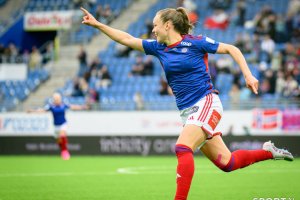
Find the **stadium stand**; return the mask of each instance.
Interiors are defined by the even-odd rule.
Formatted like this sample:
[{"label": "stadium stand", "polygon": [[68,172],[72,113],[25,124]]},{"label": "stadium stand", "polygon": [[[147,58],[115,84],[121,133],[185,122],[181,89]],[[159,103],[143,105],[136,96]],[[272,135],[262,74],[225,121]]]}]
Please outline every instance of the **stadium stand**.
[{"label": "stadium stand", "polygon": [[[278,28],[281,24],[273,24],[272,17],[278,18],[282,16],[287,16],[288,8],[288,3],[283,0],[276,1],[272,0],[263,0],[251,1],[233,0],[224,10],[228,16],[229,22],[226,28],[219,29],[207,27],[204,23],[205,19],[215,14],[215,10],[210,3],[210,1],[194,1],[196,8],[196,14],[201,18],[195,25],[194,34],[200,34],[208,36],[218,41],[234,44],[238,46],[237,41],[237,36],[241,35],[243,39],[243,45],[246,42],[254,44],[249,47],[249,52],[245,49],[239,46],[242,50],[254,75],[260,79],[261,85],[261,92],[259,98],[255,97],[248,92],[243,86],[243,78],[236,65],[229,59],[221,55],[210,55],[211,69],[214,62],[216,66],[215,83],[216,88],[220,91],[220,96],[224,103],[224,109],[233,109],[250,108],[257,105],[258,101],[260,107],[274,107],[282,103],[282,98],[286,98],[297,101],[299,94],[299,74],[286,70],[284,59],[281,64],[281,69],[273,69],[276,58],[274,55],[279,54],[286,57],[292,56],[286,52],[286,46],[290,45],[289,41],[295,39],[293,36],[286,40],[275,35],[271,35],[271,39],[275,44],[274,48],[271,53],[272,57],[271,59],[260,44],[266,42],[266,47],[269,42],[265,38],[265,34],[274,34],[271,32],[261,33],[257,32],[257,25],[254,23],[260,23],[258,18],[264,15],[269,16],[259,20],[265,20],[269,29]],[[98,88],[99,98],[99,108],[102,110],[132,110],[136,109],[134,101],[134,97],[136,93],[140,93],[142,97],[145,109],[156,110],[163,110],[176,109],[173,96],[167,95],[162,97],[159,93],[160,86],[159,82],[162,75],[162,71],[158,60],[154,59],[154,74],[151,76],[127,76],[135,62],[134,58],[138,53],[127,49],[127,56],[120,57],[118,51],[123,49],[112,41],[106,50],[99,53],[99,57],[103,63],[107,64],[110,73],[113,74],[113,82],[111,86],[107,88]],[[140,16],[138,21],[132,23],[129,27],[127,31],[131,34],[137,37],[145,37],[148,31],[146,23],[153,18],[155,14],[159,9],[176,6],[177,1],[160,1]],[[281,70],[286,74],[293,73],[291,80],[296,85],[289,94],[284,94],[283,89],[279,91],[275,91],[276,73]],[[243,24],[236,21],[240,18],[236,10],[240,3],[247,3]],[[236,107],[231,100],[238,95],[237,102],[238,104],[242,99],[245,103]],[[296,63],[295,69],[299,68],[299,46],[294,46],[295,50],[298,48],[298,58],[294,57]],[[291,107],[299,106],[299,103],[292,103]],[[236,85],[237,91],[232,91],[233,85]],[[290,86],[285,82],[285,88]],[[297,84],[293,81],[297,78]],[[260,39],[255,41],[256,36]],[[272,98],[273,104],[269,103]],[[269,71],[272,71],[271,76]]]}]

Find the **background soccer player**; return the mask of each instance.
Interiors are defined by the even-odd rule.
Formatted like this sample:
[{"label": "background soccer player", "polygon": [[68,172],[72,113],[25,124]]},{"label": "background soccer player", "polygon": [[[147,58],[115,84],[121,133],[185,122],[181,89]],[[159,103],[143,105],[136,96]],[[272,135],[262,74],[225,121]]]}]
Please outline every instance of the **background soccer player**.
[{"label": "background soccer player", "polygon": [[55,135],[54,135],[57,140],[57,144],[59,145],[61,151],[61,155],[62,159],[67,160],[71,159],[70,158],[70,154],[68,150],[67,143],[68,145],[67,132],[67,121],[65,117],[65,113],[67,109],[77,110],[81,110],[89,108],[85,105],[74,105],[70,104],[70,105],[63,102],[62,99],[61,95],[58,93],[54,93],[52,99],[52,103],[48,104],[43,108],[41,108],[34,110],[30,110],[27,112],[34,113],[43,113],[49,111],[51,111],[53,118],[55,129]]},{"label": "background soccer player", "polygon": [[174,93],[184,126],[177,141],[175,149],[178,160],[177,171],[177,187],[175,200],[186,200],[194,173],[194,162],[193,153],[196,148],[200,147],[202,152],[218,167],[222,170],[228,172],[245,167],[259,161],[270,159],[280,159],[293,160],[293,156],[286,150],[278,149],[270,142],[264,143],[263,149],[255,150],[239,150],[231,153],[223,141],[220,133],[214,131],[221,118],[223,111],[222,105],[218,96],[218,92],[214,88],[208,70],[208,53],[230,54],[239,66],[244,76],[247,87],[256,94],[258,93],[258,80],[251,74],[244,57],[239,49],[231,45],[217,42],[207,37],[190,35],[189,33],[192,28],[184,8],[173,9],[169,8],[158,11],[153,20],[153,32],[156,36],[156,40],[144,40],[136,38],[125,32],[113,28],[99,22],[86,10],[82,8],[84,14],[82,23],[88,25],[95,27],[107,35],[113,40],[124,45],[143,52],[156,56],[160,61],[165,72],[168,83]]}]

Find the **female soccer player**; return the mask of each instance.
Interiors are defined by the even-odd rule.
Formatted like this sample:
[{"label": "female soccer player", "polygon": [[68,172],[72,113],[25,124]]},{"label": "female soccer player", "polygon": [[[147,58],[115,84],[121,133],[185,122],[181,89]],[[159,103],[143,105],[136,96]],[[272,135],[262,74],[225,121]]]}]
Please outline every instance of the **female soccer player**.
[{"label": "female soccer player", "polygon": [[125,32],[113,28],[99,22],[85,9],[81,8],[84,14],[82,23],[97,28],[113,40],[124,45],[143,52],[156,56],[160,61],[165,72],[167,80],[176,98],[176,102],[179,109],[181,117],[184,123],[184,127],[178,138],[175,149],[178,161],[177,170],[177,187],[175,196],[175,200],[182,200],[187,198],[194,171],[194,163],[193,152],[199,147],[204,154],[220,169],[227,172],[242,168],[257,162],[269,159],[278,159],[293,160],[293,156],[287,151],[282,149],[278,149],[270,142],[264,143],[263,149],[255,150],[239,150],[231,153],[223,141],[220,133],[214,131],[221,118],[223,111],[222,105],[218,96],[218,92],[214,88],[208,70],[208,53],[230,54],[240,67],[245,79],[246,85],[250,89],[256,94],[258,93],[258,80],[252,75],[242,54],[239,49],[234,46],[227,44],[218,42],[204,36],[195,36],[188,34],[192,28],[184,8],[180,7],[176,9],[169,8],[158,11],[153,20],[153,32],[156,36],[156,40],[144,40],[136,38]]},{"label": "female soccer player", "polygon": [[61,95],[58,93],[54,93],[52,98],[54,103],[48,104],[43,108],[38,109],[34,110],[30,110],[27,112],[33,113],[33,112],[37,113],[41,113],[49,111],[51,111],[53,116],[55,129],[55,137],[57,140],[57,144],[59,145],[61,152],[61,156],[63,160],[69,160],[70,158],[70,154],[67,147],[68,142],[67,137],[67,132],[66,134],[67,128],[67,122],[65,116],[65,112],[67,109],[78,110],[86,109],[89,108],[85,105],[70,105],[63,103]]}]

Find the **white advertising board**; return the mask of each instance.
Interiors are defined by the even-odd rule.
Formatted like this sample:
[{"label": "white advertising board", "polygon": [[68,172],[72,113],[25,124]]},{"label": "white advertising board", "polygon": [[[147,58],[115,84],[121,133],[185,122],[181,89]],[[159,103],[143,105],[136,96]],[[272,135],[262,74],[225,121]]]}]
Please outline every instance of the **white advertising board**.
[{"label": "white advertising board", "polygon": [[29,31],[39,31],[52,30],[67,29],[71,28],[72,24],[72,21],[73,11],[46,11],[44,12],[29,12],[25,13],[24,22],[24,30]]},{"label": "white advertising board", "polygon": [[27,76],[27,66],[24,64],[8,63],[4,63],[6,64],[0,64],[0,79],[1,81],[12,80],[26,80]]},{"label": "white advertising board", "polygon": [[[114,135],[125,136],[139,136],[143,135],[148,136],[170,136],[179,135],[182,129],[182,124],[178,111],[161,111],[125,112],[75,112],[69,111],[66,116],[68,123],[68,134],[75,136],[89,136],[106,135],[110,136]],[[54,130],[52,117],[50,113],[44,114],[10,113],[5,114],[0,114],[0,136],[31,135],[52,135]],[[277,123],[273,126],[269,126],[262,128],[258,126],[254,127],[254,116],[253,111],[225,111],[219,125],[217,126],[216,131],[221,131],[225,135],[229,134],[236,135],[300,135],[300,130],[286,131],[281,128],[281,123]],[[278,120],[282,119],[279,111],[279,117],[273,116],[270,118],[266,118],[265,122],[269,123],[270,119]]]},{"label": "white advertising board", "polygon": [[44,114],[37,114],[17,113],[2,113],[4,114],[0,114],[0,136],[23,136],[34,135],[38,136],[43,135],[52,135],[54,130],[52,117],[50,113]]}]

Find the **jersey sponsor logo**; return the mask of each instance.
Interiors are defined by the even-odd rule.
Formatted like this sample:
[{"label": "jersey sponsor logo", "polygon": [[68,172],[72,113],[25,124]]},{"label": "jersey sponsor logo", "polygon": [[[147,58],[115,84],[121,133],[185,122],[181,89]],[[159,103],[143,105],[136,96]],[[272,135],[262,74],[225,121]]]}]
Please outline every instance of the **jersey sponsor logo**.
[{"label": "jersey sponsor logo", "polygon": [[186,46],[192,46],[192,43],[190,42],[183,42],[185,41],[181,42],[181,45]]},{"label": "jersey sponsor logo", "polygon": [[193,107],[187,110],[182,114],[184,115],[189,115],[198,111],[199,110],[199,106],[193,106]]},{"label": "jersey sponsor logo", "polygon": [[215,40],[212,39],[208,37],[206,37],[206,41],[210,43],[215,44]]}]

